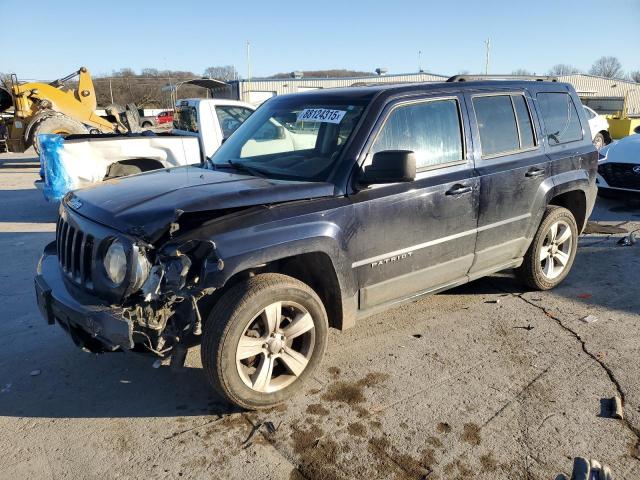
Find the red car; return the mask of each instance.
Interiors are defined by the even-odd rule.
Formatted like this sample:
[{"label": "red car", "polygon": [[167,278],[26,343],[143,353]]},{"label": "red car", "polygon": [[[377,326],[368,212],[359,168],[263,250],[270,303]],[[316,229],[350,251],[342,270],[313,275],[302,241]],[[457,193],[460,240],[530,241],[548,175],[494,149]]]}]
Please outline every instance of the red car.
[{"label": "red car", "polygon": [[167,110],[169,111],[164,111],[159,113],[157,116],[158,124],[161,124],[173,122],[173,115],[174,115],[173,111]]}]

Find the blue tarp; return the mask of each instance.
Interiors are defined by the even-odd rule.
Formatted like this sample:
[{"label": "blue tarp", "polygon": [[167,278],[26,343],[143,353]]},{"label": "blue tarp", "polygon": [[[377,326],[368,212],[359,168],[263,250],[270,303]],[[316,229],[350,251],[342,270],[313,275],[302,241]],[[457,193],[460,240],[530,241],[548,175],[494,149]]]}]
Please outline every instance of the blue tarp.
[{"label": "blue tarp", "polygon": [[53,134],[40,134],[38,138],[40,143],[40,152],[41,174],[44,178],[44,184],[43,193],[46,200],[50,202],[59,202],[64,196],[68,192],[73,189],[73,183],[63,164],[60,154],[63,148],[64,143],[64,139],[61,135]]}]

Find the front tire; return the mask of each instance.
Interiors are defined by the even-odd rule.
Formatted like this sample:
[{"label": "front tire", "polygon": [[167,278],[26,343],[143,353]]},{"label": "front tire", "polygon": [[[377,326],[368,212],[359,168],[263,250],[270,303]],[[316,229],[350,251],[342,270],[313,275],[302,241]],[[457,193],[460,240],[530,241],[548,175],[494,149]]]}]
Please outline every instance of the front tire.
[{"label": "front tire", "polygon": [[211,386],[221,395],[232,403],[246,409],[268,408],[286,401],[301,389],[306,379],[310,378],[321,362],[327,342],[328,322],[325,309],[317,294],[307,285],[289,276],[278,274],[260,274],[230,288],[214,306],[209,314],[203,334],[201,356],[205,375]]},{"label": "front tire", "polygon": [[523,263],[516,272],[521,281],[530,288],[538,290],[548,290],[553,288],[563,281],[569,273],[576,255],[578,235],[578,230],[574,216],[569,210],[556,206],[549,206],[546,210],[541,223],[525,256]]},{"label": "front tire", "polygon": [[71,134],[86,134],[90,131],[81,123],[65,115],[59,114],[55,114],[47,117],[37,123],[33,128],[30,135],[32,144],[37,153],[40,154],[40,146],[38,136],[40,134],[59,134],[65,137]]}]

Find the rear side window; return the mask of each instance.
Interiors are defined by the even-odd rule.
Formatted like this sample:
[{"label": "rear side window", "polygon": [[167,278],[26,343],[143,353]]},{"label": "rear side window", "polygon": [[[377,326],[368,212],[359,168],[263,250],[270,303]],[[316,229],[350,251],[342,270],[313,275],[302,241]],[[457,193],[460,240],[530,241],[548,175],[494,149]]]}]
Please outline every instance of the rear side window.
[{"label": "rear side window", "polygon": [[389,150],[409,150],[415,153],[417,170],[424,169],[463,160],[463,149],[460,118],[458,104],[455,99],[443,99],[398,107],[390,114],[373,146],[371,153]]},{"label": "rear side window", "polygon": [[583,139],[582,129],[576,108],[569,94],[565,93],[538,93],[537,98],[540,109],[542,119],[544,123],[544,130],[550,146],[558,145]]},{"label": "rear side window", "polygon": [[491,156],[506,152],[514,151],[519,149],[519,139],[517,126],[513,106],[509,95],[496,95],[492,96],[474,97],[473,103],[480,135],[483,156]]}]

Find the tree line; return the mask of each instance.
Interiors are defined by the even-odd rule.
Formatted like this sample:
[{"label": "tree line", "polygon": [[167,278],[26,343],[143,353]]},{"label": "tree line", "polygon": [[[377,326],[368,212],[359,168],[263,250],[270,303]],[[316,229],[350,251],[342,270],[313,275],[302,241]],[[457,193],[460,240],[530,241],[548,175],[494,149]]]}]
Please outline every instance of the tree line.
[{"label": "tree line", "polygon": [[[241,76],[233,65],[208,67],[200,74],[191,71],[165,70],[146,68],[137,73],[132,68],[123,68],[108,75],[94,75],[93,79],[98,105],[104,107],[114,103],[122,105],[133,103],[142,108],[172,108],[172,97],[169,86],[177,89],[177,98],[206,98],[209,90],[182,82],[196,78],[213,78],[225,81],[240,80]],[[640,82],[640,70],[625,72],[619,60],[613,56],[604,56],[595,61],[588,73],[609,78],[616,78]],[[346,77],[357,77],[374,75],[372,72],[341,69],[329,69],[327,70],[313,70],[300,72],[307,78]],[[553,66],[547,73],[548,75],[559,76],[583,73],[581,70],[569,64],[562,63]],[[0,84],[9,89],[9,75],[0,72]],[[266,78],[282,79],[290,77],[291,73],[277,73]],[[518,69],[511,72],[516,75],[531,75],[530,70]],[[68,87],[75,86],[70,81]]]},{"label": "tree line", "polygon": [[[616,56],[603,56],[595,61],[587,73],[591,75],[632,81],[640,83],[640,70],[632,70],[626,74],[621,63]],[[561,76],[585,73],[580,69],[569,64],[560,63],[553,66],[547,73],[547,75],[554,76]],[[531,71],[524,69],[517,69],[511,73],[515,75],[531,75]]]}]

